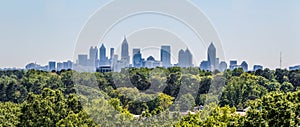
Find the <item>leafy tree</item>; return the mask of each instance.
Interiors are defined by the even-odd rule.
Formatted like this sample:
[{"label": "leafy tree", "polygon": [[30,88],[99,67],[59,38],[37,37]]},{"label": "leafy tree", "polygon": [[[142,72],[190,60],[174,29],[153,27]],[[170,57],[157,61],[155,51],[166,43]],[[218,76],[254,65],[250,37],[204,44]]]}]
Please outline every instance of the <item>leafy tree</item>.
[{"label": "leafy tree", "polygon": [[0,126],[16,126],[20,121],[19,116],[21,115],[21,111],[20,106],[21,105],[17,104],[11,102],[8,102],[4,103],[0,103]]},{"label": "leafy tree", "polygon": [[232,106],[234,106],[238,108],[244,108],[247,106],[245,105],[248,100],[253,100],[261,97],[267,93],[267,91],[265,87],[259,85],[257,81],[255,76],[245,73],[239,77],[235,77],[231,78],[227,85],[224,88],[220,101],[220,105],[223,106],[227,105]]},{"label": "leafy tree", "polygon": [[299,124],[299,116],[298,112],[299,112],[298,96],[294,96],[299,94],[299,92],[295,93],[289,93],[286,95],[283,93],[275,92],[271,92],[273,93],[268,94],[260,99],[256,100],[257,101],[252,102],[251,108],[247,113],[244,124],[245,124],[245,126],[279,126],[283,127],[298,126]]}]

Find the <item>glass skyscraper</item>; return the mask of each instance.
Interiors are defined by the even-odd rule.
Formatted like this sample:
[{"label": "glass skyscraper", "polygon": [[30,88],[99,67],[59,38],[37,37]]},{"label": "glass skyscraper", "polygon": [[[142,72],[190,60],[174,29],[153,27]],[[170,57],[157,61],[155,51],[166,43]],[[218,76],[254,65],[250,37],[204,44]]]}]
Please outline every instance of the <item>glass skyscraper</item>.
[{"label": "glass skyscraper", "polygon": [[124,39],[122,43],[121,52],[121,59],[126,65],[124,66],[129,66],[130,57],[129,56],[129,48],[128,43],[125,35],[124,38]]},{"label": "glass skyscraper", "polygon": [[105,44],[102,44],[99,50],[100,50],[100,65],[105,65],[107,62],[106,53],[106,49],[104,45]]},{"label": "glass skyscraper", "polygon": [[216,56],[216,49],[213,43],[211,43],[208,49],[208,54],[207,52],[208,56],[207,55],[208,59],[208,63],[210,67],[211,70],[213,70],[217,69],[217,65],[216,60],[217,59]]},{"label": "glass skyscraper", "polygon": [[171,54],[170,56],[171,51],[171,47],[169,46],[164,45],[166,46],[161,46],[161,58],[162,66],[165,67],[170,67],[171,65]]}]

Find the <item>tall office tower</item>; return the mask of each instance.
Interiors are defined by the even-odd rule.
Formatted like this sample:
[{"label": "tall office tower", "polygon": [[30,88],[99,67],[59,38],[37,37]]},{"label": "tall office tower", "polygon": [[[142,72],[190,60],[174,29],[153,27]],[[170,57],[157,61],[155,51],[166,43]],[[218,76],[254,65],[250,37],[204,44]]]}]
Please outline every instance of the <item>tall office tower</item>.
[{"label": "tall office tower", "polygon": [[50,61],[48,64],[48,71],[51,71],[56,70],[56,62],[54,61]]},{"label": "tall office tower", "polygon": [[185,52],[182,48],[179,52],[178,57],[178,65],[179,67],[183,67],[183,66],[185,59]]},{"label": "tall office tower", "polygon": [[227,68],[228,65],[227,64],[225,61],[221,61],[219,66],[219,70],[222,72],[224,72]]},{"label": "tall office tower", "polygon": [[114,53],[114,48],[110,48],[110,59],[113,59]]},{"label": "tall office tower", "polygon": [[128,43],[125,35],[124,38],[124,39],[122,43],[121,52],[121,60],[122,60],[124,64],[127,64],[124,66],[128,67],[129,65],[129,59],[130,61],[129,52],[129,48]]},{"label": "tall office tower", "polygon": [[162,66],[165,67],[166,67],[166,68],[171,66],[171,54],[170,56],[171,51],[171,47],[166,45],[165,46],[161,46],[161,58]]},{"label": "tall office tower", "polygon": [[133,67],[138,68],[142,67],[142,61],[143,63],[142,59],[142,55],[140,51],[140,49],[133,49],[133,60],[132,58],[133,62],[132,60]]},{"label": "tall office tower", "polygon": [[192,59],[192,55],[190,51],[188,50],[190,49],[186,49],[185,51],[181,49],[179,52],[178,59],[178,66],[181,67],[191,67],[193,66]]},{"label": "tall office tower", "polygon": [[212,71],[218,68],[215,66],[217,66],[216,59],[217,61],[216,54],[216,49],[213,43],[214,42],[212,42],[209,47],[208,50],[208,54],[207,52],[208,57],[208,61],[211,69],[210,70]]},{"label": "tall office tower", "polygon": [[110,53],[109,64],[112,65],[113,63],[114,52],[114,48],[110,48]]},{"label": "tall office tower", "polygon": [[87,55],[79,54],[78,57],[78,65],[83,66],[87,66],[88,60],[88,56]]},{"label": "tall office tower", "polygon": [[106,65],[107,61],[106,54],[106,49],[104,45],[105,44],[102,44],[99,50],[100,50],[100,63],[99,61],[100,66]]},{"label": "tall office tower", "polygon": [[97,63],[98,59],[98,50],[96,46],[94,47],[90,47],[89,58],[89,66],[95,66],[93,67],[97,66],[98,61]]},{"label": "tall office tower", "polygon": [[230,64],[229,66],[230,70],[234,70],[237,66],[237,61],[236,60],[232,60],[231,59]]},{"label": "tall office tower", "polygon": [[243,61],[241,64],[241,66],[244,71],[244,72],[248,71],[248,65],[246,61]]}]

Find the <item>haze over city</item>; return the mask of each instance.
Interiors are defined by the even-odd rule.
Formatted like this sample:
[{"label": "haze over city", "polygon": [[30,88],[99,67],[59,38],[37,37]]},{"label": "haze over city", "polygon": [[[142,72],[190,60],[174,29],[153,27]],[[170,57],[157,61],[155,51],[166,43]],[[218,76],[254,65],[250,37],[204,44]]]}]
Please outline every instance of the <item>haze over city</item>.
[{"label": "haze over city", "polygon": [[[298,50],[300,38],[298,35],[300,27],[300,18],[298,13],[300,10],[297,6],[300,2],[296,0],[284,1],[273,1],[269,0],[263,1],[256,0],[252,1],[247,0],[243,1],[234,0],[220,1],[213,0],[211,1],[195,0],[191,1],[202,10],[214,25],[221,38],[225,59],[228,63],[232,58],[241,62],[245,59],[251,68],[255,64],[260,64],[273,69],[279,67],[280,63],[280,52],[282,52],[283,67],[287,68],[289,66],[300,64],[299,56],[300,50]],[[12,0],[14,1],[4,1],[0,6],[0,16],[3,17],[0,26],[0,41],[1,43],[0,52],[1,59],[0,68],[13,67],[23,68],[28,62],[36,62],[40,64],[46,64],[51,60],[59,61],[74,60],[74,52],[77,37],[85,23],[94,12],[109,1],[104,0],[100,1],[93,0],[88,3],[83,1],[34,1],[30,0],[25,2]],[[206,58],[206,51],[207,47],[199,46],[199,50],[203,52],[195,61],[195,66],[199,66],[200,62]],[[123,40],[120,36],[119,43]],[[85,52],[88,53],[88,48]],[[147,53],[145,57],[149,56]]]}]

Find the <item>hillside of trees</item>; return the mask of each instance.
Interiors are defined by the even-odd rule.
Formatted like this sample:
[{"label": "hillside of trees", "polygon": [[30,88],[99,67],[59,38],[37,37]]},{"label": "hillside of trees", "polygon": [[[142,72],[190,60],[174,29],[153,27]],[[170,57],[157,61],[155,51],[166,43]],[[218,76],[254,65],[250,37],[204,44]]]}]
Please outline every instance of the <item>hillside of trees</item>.
[{"label": "hillside of trees", "polygon": [[[63,70],[59,72],[47,72],[32,70],[24,71],[20,70],[0,71],[0,126],[26,126],[30,127],[51,126],[84,126],[88,127],[93,126],[179,126],[236,127],[245,126],[250,127],[281,126],[285,127],[296,126],[300,126],[300,70],[296,71],[290,71],[281,69],[271,70],[269,69],[259,70],[255,72],[245,72],[241,69],[229,70],[222,72],[215,71],[213,72],[203,71],[198,68],[183,68],[173,67],[168,69],[162,68],[149,69],[145,68],[130,68],[124,69],[120,72],[99,73],[77,72],[70,70]],[[246,115],[236,114],[237,110],[248,108]],[[204,106],[202,110],[193,112],[195,106]],[[181,114],[188,111],[193,111],[182,116]]]}]

